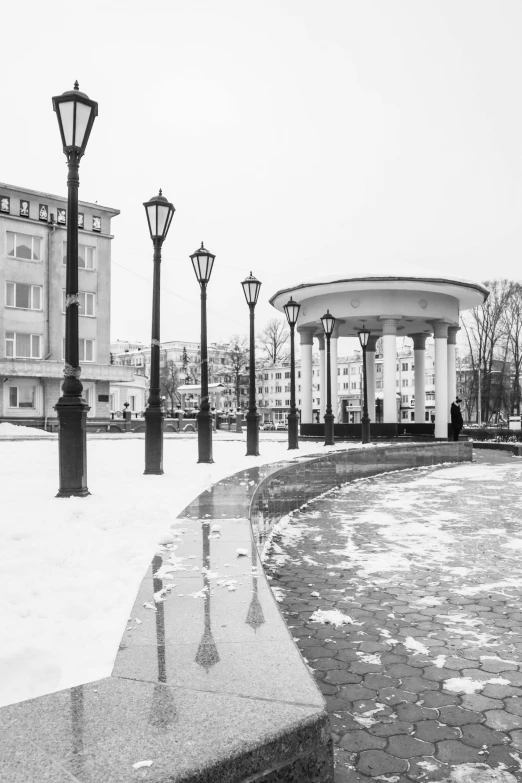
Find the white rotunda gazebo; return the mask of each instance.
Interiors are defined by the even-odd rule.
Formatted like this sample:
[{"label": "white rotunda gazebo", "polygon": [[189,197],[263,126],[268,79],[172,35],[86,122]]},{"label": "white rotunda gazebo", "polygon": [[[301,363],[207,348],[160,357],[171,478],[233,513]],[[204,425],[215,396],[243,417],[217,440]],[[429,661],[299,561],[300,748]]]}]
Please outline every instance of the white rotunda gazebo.
[{"label": "white rotunda gazebo", "polygon": [[363,327],[372,331],[367,350],[368,408],[371,417],[375,407],[375,348],[378,338],[383,337],[383,420],[385,424],[397,423],[396,392],[396,336],[408,336],[413,339],[415,363],[415,422],[425,422],[425,352],[426,338],[433,334],[435,346],[435,438],[447,438],[450,406],[456,395],[456,373],[455,350],[460,312],[482,304],[490,293],[480,284],[455,278],[440,277],[361,275],[349,277],[336,275],[280,289],[268,300],[277,310],[281,311],[291,295],[301,306],[297,327],[301,345],[301,423],[312,423],[312,350],[314,337],[319,341],[319,368],[321,389],[325,388],[325,341],[320,317],[328,310],[337,319],[331,342],[332,411],[337,412],[337,337],[356,336]]}]

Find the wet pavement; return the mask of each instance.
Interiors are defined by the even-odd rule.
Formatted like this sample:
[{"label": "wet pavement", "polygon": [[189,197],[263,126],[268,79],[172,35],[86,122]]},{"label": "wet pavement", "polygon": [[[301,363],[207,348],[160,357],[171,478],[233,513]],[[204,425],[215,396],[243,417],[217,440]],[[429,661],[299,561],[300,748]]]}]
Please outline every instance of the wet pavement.
[{"label": "wet pavement", "polygon": [[475,451],[473,464],[408,470],[357,481],[312,502],[279,527],[264,567],[287,623],[327,702],[335,745],[336,783],[443,781],[454,783],[515,783],[522,780],[522,570],[519,563],[522,550],[522,459],[504,453]]}]

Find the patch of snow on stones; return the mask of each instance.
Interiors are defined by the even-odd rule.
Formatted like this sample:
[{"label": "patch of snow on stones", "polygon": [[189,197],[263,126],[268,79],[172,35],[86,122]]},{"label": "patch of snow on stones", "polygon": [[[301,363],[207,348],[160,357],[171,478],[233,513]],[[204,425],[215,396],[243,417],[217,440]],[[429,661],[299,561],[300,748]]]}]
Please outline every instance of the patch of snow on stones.
[{"label": "patch of snow on stones", "polygon": [[337,609],[331,610],[326,610],[318,609],[313,613],[308,622],[313,622],[331,624],[337,627],[347,624],[356,624],[350,616],[344,614]]}]

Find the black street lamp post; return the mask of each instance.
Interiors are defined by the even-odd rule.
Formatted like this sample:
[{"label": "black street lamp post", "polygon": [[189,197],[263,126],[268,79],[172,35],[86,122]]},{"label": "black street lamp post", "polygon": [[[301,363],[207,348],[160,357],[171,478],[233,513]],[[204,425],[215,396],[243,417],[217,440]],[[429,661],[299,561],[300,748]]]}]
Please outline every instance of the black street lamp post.
[{"label": "black street lamp post", "polygon": [[290,411],[288,415],[288,449],[299,449],[298,438],[298,416],[296,406],[295,381],[295,360],[294,337],[294,329],[297,322],[300,309],[300,304],[296,303],[291,296],[291,298],[284,307],[285,314],[290,328],[291,348],[290,356],[291,362],[290,376],[291,384],[291,388]]},{"label": "black street lamp post", "polygon": [[242,283],[243,288],[246,300],[250,310],[250,356],[249,379],[249,409],[246,415],[247,429],[247,447],[246,456],[259,456],[259,415],[257,411],[255,394],[256,388],[255,365],[255,345],[254,322],[254,314],[255,306],[258,300],[261,284],[262,283],[251,274]]},{"label": "black street lamp post", "polygon": [[332,412],[331,399],[331,380],[330,357],[330,339],[334,329],[336,319],[328,312],[321,317],[323,328],[327,343],[326,384],[327,387],[326,410],[324,417],[325,425],[325,446],[334,445],[334,416]]},{"label": "black street lamp post", "polygon": [[152,474],[159,475],[163,474],[163,423],[164,413],[160,391],[160,291],[161,249],[168,232],[175,210],[174,206],[163,196],[160,189],[159,195],[144,203],[151,237],[154,249],[153,260],[154,264],[151,344],[150,386],[147,407],[144,414],[146,427],[145,434],[145,474]]},{"label": "black street lamp post", "polygon": [[60,483],[57,497],[84,496],[90,494],[87,485],[86,419],[89,408],[82,396],[83,387],[80,379],[78,317],[79,300],[78,285],[78,210],[79,164],[85,150],[98,109],[98,104],[81,91],[76,80],[74,89],[52,98],[53,108],[57,115],[63,148],[68,163],[68,178],[66,278],[65,359],[63,393],[55,406],[59,423],[59,465]]},{"label": "black street lamp post", "polygon": [[370,418],[368,412],[367,379],[366,351],[370,334],[370,330],[363,329],[358,332],[358,334],[363,353],[363,413],[361,421],[362,439],[362,443],[370,443]]},{"label": "black street lamp post", "polygon": [[199,410],[197,414],[198,432],[198,463],[213,463],[212,452],[212,417],[210,411],[208,385],[207,321],[206,314],[207,285],[210,279],[215,256],[205,249],[202,241],[201,247],[190,256],[197,279],[200,285],[201,293],[201,393]]}]

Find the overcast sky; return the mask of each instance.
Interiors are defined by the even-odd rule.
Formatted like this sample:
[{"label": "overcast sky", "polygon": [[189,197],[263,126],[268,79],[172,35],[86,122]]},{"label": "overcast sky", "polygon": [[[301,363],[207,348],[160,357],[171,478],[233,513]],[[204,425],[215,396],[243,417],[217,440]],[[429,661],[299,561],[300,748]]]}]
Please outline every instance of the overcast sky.
[{"label": "overcast sky", "polygon": [[74,80],[100,107],[80,170],[80,198],[121,209],[121,215],[113,220],[112,338],[150,341],[152,248],[142,204],[161,189],[177,209],[163,250],[161,339],[199,340],[199,288],[188,256],[203,242],[217,256],[209,289],[209,341],[220,340],[248,330],[248,311],[239,282],[251,271],[263,282],[256,318],[260,328],[275,314],[267,300],[279,287],[331,273],[427,271],[480,281],[492,276],[520,279],[522,234],[522,4],[517,0],[206,0],[53,2],[3,3],[2,8],[2,181],[66,195],[66,167],[51,97],[73,87]]}]

